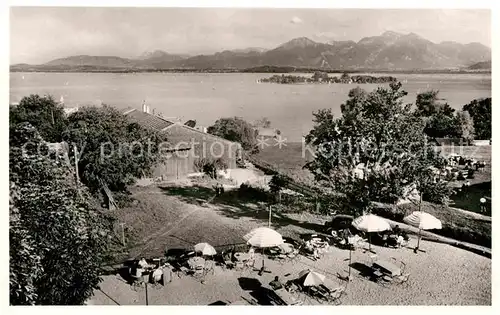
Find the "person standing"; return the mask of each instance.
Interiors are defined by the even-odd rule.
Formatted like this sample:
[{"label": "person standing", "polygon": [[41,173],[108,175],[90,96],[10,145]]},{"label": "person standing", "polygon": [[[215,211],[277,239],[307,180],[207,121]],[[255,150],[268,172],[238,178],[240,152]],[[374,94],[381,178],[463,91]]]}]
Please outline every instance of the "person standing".
[{"label": "person standing", "polygon": [[480,200],[480,212],[482,213],[486,213],[486,200],[483,196]]}]

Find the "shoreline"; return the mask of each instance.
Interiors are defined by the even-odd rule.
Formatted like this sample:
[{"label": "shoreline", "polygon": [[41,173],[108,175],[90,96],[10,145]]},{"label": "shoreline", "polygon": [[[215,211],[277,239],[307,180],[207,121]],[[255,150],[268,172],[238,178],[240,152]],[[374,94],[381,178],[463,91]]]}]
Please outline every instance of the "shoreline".
[{"label": "shoreline", "polygon": [[306,70],[296,69],[298,70],[293,72],[287,71],[280,72],[264,71],[249,71],[245,70],[215,69],[210,70],[180,69],[145,70],[129,70],[125,69],[95,70],[32,70],[10,69],[8,73],[125,73],[129,74],[150,73],[243,73],[286,73],[290,74],[297,73],[313,73],[316,71],[320,71],[328,73],[366,73],[379,74],[383,73],[402,74],[472,74],[470,75],[479,74],[492,74],[492,70],[482,71],[452,70],[373,70],[326,70],[322,69],[312,70]]}]

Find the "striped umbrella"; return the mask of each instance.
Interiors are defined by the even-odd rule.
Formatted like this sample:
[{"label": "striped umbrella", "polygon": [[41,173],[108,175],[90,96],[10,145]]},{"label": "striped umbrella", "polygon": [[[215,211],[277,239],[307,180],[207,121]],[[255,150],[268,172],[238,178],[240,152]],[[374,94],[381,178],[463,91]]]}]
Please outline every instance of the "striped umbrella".
[{"label": "striped umbrella", "polygon": [[[357,229],[361,231],[369,233],[376,232],[380,232],[392,229],[391,228],[390,224],[384,219],[378,216],[372,214],[368,214],[359,217],[353,220],[352,225]],[[369,249],[371,252],[371,239],[370,234],[368,234],[369,238]]]},{"label": "striped umbrella", "polygon": [[309,269],[307,269],[299,273],[299,279],[301,279],[304,286],[317,286],[321,284],[325,281],[326,276],[316,272],[315,272]]},{"label": "striped umbrella", "polygon": [[279,246],[284,242],[282,237],[279,233],[272,229],[265,227],[261,227],[253,230],[247,234],[243,237],[247,242],[249,244],[255,247],[262,248]]},{"label": "striped umbrella", "polygon": [[194,246],[194,248],[195,252],[200,253],[203,255],[209,256],[213,256],[216,255],[216,251],[214,247],[207,243],[199,243]]},{"label": "striped umbrella", "polygon": [[411,214],[407,216],[403,219],[404,222],[419,228],[418,241],[416,246],[415,251],[418,250],[421,237],[421,230],[442,229],[442,224],[440,220],[428,213],[420,211],[416,211]]},{"label": "striped umbrella", "polygon": [[[262,248],[275,247],[280,245],[284,243],[282,236],[277,232],[271,228],[263,227],[258,228],[254,229],[243,237],[245,241],[249,244],[255,247]],[[263,256],[262,266],[262,270],[264,270],[264,258]]]}]

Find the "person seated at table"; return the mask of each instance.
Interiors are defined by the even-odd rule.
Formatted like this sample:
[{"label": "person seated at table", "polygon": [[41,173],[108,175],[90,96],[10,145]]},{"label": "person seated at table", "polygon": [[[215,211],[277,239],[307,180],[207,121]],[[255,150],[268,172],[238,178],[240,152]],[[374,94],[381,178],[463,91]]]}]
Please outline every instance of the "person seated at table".
[{"label": "person seated at table", "polygon": [[143,269],[135,267],[134,267],[130,269],[130,274],[133,280],[134,281],[138,281],[142,277]]},{"label": "person seated at table", "polygon": [[163,270],[159,268],[152,273],[151,279],[152,278],[152,283],[157,283],[161,282],[163,274]]},{"label": "person seated at table", "polygon": [[235,256],[236,250],[235,246],[233,246],[229,254],[230,256],[230,260],[232,261],[236,261],[236,257]]},{"label": "person seated at table", "polygon": [[320,258],[319,253],[319,252],[318,248],[314,248],[313,252],[313,256],[315,260],[318,260]]},{"label": "person seated at table", "polygon": [[313,255],[315,250],[315,246],[310,242],[309,241],[305,243],[303,250],[306,255]]},{"label": "person seated at table", "polygon": [[397,238],[396,243],[397,243],[397,247],[402,247],[405,241],[404,240],[403,236],[401,235],[400,234]]},{"label": "person seated at table", "polygon": [[149,266],[149,265],[144,257],[138,262],[138,266],[142,267],[140,268],[145,268]]},{"label": "person seated at table", "polygon": [[278,276],[275,276],[275,279],[268,284],[275,290],[277,290],[283,288],[283,284],[280,281]]},{"label": "person seated at table", "polygon": [[248,250],[249,258],[250,259],[254,259],[255,253],[255,251],[253,247],[250,247],[249,252]]},{"label": "person seated at table", "polygon": [[409,237],[407,233],[408,232],[402,231],[401,233],[401,237],[402,236],[404,241],[408,242],[409,241]]},{"label": "person seated at table", "polygon": [[393,229],[392,231],[394,235],[395,234],[397,236],[399,236],[401,234],[401,230],[399,226],[400,225],[396,225]]}]

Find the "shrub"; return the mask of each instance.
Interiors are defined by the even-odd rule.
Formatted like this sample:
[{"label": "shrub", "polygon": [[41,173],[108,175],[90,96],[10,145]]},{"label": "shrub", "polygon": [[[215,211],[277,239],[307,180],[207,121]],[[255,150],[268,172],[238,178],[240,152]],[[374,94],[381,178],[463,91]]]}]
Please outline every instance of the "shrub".
[{"label": "shrub", "polygon": [[447,205],[449,201],[449,197],[452,193],[453,189],[449,186],[447,182],[442,181],[433,185],[429,185],[422,188],[422,200],[440,204]]},{"label": "shrub", "polygon": [[268,202],[269,201],[271,196],[270,195],[267,191],[262,188],[258,187],[253,187],[247,183],[242,183],[239,188],[238,191],[238,197],[241,198],[250,199],[252,200]]},{"label": "shrub", "polygon": [[215,179],[217,178],[217,172],[220,170],[226,170],[227,168],[227,163],[222,158],[214,159],[205,158],[201,158],[201,159],[195,161],[194,164],[195,170],[199,171],[197,172],[202,172],[209,176],[210,178]]}]

